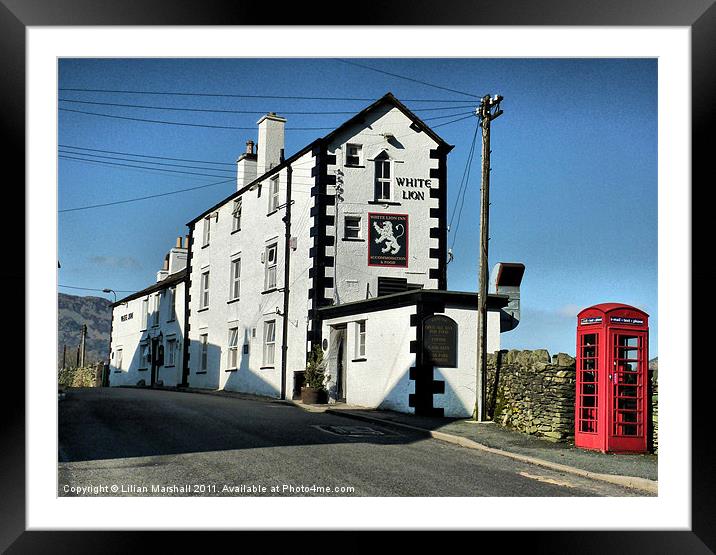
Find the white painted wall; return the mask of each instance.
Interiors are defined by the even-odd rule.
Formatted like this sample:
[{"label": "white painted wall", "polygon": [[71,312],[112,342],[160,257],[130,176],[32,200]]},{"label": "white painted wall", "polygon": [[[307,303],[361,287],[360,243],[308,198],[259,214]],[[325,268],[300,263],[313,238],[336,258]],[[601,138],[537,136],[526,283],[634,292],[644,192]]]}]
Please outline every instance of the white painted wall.
[{"label": "white painted wall", "polygon": [[[169,287],[161,290],[129,301],[113,308],[110,363],[110,386],[136,385],[143,379],[147,387],[151,382],[151,363],[140,361],[140,344],[145,342],[151,345],[151,339],[161,336],[165,352],[165,364],[167,361],[167,341],[172,338],[176,338],[175,362],[173,366],[163,366],[158,369],[157,380],[163,382],[163,386],[172,387],[181,382],[183,361],[182,356],[184,337],[183,333],[185,304],[184,299],[185,291],[183,281],[174,285],[176,293],[174,311],[171,310]],[[148,299],[150,311],[146,327],[142,326],[143,299]],[[153,326],[153,302],[158,296],[160,300],[158,322]],[[117,352],[122,349],[122,361],[121,368],[117,366]],[[122,316],[128,317],[122,322]]]},{"label": "white painted wall", "polygon": [[[413,414],[415,409],[408,406],[409,395],[414,392],[414,382],[409,379],[409,369],[415,362],[415,355],[410,352],[410,341],[415,339],[416,328],[410,326],[410,316],[416,313],[415,305],[330,319],[323,322],[323,336],[330,339],[332,326],[346,324],[348,356],[346,377],[347,381],[346,403],[372,408],[386,409]],[[458,357],[457,368],[434,368],[434,380],[445,380],[445,394],[434,394],[433,401],[435,408],[443,407],[445,416],[454,417],[471,417],[475,401],[476,329],[476,310],[452,308],[448,307],[444,314],[458,323]],[[499,310],[489,310],[488,315],[488,352],[494,352],[500,349],[499,326]],[[366,361],[352,362],[357,339],[355,322],[366,320]],[[330,351],[336,346],[329,340],[329,349],[324,355],[328,362],[327,372],[331,375],[330,387],[331,401],[335,402],[335,384],[336,368],[334,364],[335,354]]]}]

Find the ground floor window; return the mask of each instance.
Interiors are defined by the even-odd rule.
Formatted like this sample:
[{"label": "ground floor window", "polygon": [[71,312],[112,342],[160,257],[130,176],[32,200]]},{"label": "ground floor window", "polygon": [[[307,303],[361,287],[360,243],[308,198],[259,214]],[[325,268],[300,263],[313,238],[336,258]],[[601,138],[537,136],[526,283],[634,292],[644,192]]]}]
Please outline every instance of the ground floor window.
[{"label": "ground floor window", "polygon": [[229,329],[228,346],[228,369],[234,369],[238,367],[238,327],[232,327]]},{"label": "ground floor window", "polygon": [[364,358],[366,353],[366,320],[357,322],[356,330],[357,332],[356,343],[356,358]]},{"label": "ground floor window", "polygon": [[141,343],[139,350],[139,369],[144,369],[148,367],[148,359],[149,347],[148,343]]},{"label": "ground floor window", "polygon": [[199,370],[206,373],[208,366],[208,334],[200,334],[200,345],[201,349],[200,354],[200,366]]},{"label": "ground floor window", "polygon": [[176,338],[168,338],[166,342],[166,349],[165,362],[164,366],[174,366],[175,364],[176,340]]},{"label": "ground floor window", "polygon": [[116,357],[115,364],[117,369],[120,370],[122,369],[123,356],[123,352],[122,348],[118,348],[116,351]]},{"label": "ground floor window", "polygon": [[275,359],[275,320],[264,322],[264,341],[263,364],[265,366],[273,366]]}]

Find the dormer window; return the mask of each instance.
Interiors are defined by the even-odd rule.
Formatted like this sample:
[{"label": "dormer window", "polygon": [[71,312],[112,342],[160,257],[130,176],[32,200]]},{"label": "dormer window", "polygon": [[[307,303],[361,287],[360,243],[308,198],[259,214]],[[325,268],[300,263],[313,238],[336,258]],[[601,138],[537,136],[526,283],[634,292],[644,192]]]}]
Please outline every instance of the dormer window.
[{"label": "dormer window", "polygon": [[346,153],[345,166],[363,166],[362,153],[362,145],[356,144],[346,144]]},{"label": "dormer window", "polygon": [[375,168],[375,178],[374,201],[390,201],[391,199],[392,180],[391,175],[391,162],[386,152],[384,151],[374,159]]}]

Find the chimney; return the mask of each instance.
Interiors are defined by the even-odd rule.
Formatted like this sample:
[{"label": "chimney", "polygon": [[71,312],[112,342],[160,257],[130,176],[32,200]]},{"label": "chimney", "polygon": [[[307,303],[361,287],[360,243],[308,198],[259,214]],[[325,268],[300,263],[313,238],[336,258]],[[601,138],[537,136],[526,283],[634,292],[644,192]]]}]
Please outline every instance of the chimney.
[{"label": "chimney", "polygon": [[187,255],[188,237],[184,238],[180,236],[176,240],[175,247],[172,248],[166,256],[164,261],[163,268],[157,274],[157,282],[164,280],[170,275],[180,271],[187,266]]},{"label": "chimney", "polygon": [[257,156],[254,152],[254,141],[249,139],[246,143],[246,150],[237,160],[237,191],[254,180],[257,178]]},{"label": "chimney", "polygon": [[271,112],[260,119],[257,123],[259,127],[257,162],[257,176],[260,176],[280,163],[280,155],[281,151],[284,147],[284,131],[286,119],[276,115],[275,113]]}]

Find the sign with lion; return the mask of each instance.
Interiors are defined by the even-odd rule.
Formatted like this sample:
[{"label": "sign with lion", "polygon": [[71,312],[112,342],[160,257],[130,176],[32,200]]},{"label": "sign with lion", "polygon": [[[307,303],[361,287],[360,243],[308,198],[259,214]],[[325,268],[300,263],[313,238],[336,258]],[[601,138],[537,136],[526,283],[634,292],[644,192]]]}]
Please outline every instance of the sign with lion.
[{"label": "sign with lion", "polygon": [[408,214],[368,213],[369,242],[368,249],[368,266],[377,266],[408,267]]}]

